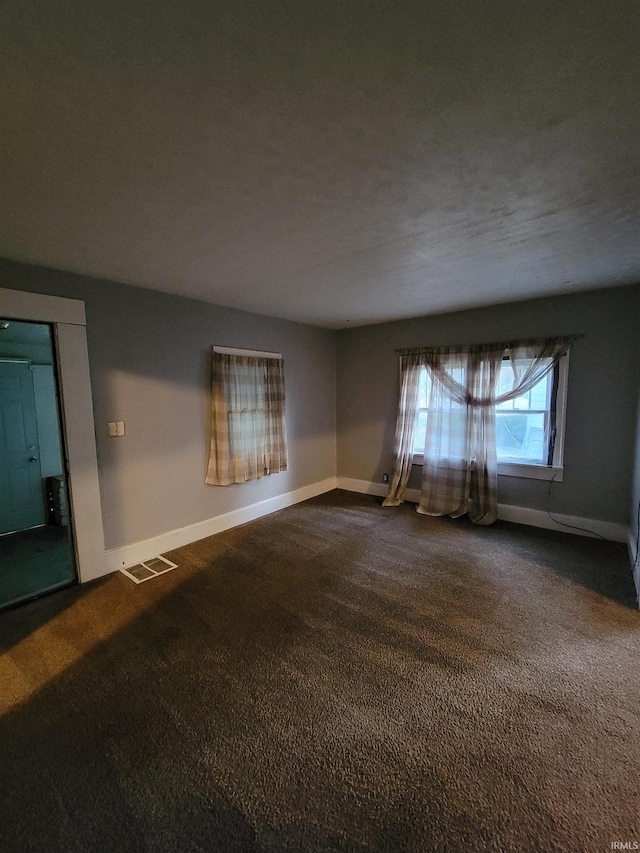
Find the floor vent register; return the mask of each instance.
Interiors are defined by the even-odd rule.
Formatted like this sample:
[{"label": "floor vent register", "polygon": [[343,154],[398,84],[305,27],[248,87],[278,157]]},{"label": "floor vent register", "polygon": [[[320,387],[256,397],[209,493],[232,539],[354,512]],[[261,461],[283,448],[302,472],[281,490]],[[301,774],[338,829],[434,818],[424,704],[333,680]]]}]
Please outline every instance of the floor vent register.
[{"label": "floor vent register", "polygon": [[174,569],[178,566],[163,556],[159,555],[143,562],[142,561],[130,567],[119,570],[137,584],[144,582]]}]

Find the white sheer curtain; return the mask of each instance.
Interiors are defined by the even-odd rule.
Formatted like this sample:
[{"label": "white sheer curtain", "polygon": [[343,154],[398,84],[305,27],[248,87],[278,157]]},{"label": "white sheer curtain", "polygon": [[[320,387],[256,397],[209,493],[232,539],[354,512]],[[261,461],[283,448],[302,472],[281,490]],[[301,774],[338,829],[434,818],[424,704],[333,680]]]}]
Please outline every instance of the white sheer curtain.
[{"label": "white sheer curtain", "polygon": [[[573,338],[550,338],[542,341],[489,344],[473,346],[424,348],[402,356],[402,387],[396,432],[394,470],[385,506],[396,506],[402,501],[412,462],[415,433],[419,374],[422,366],[428,370],[432,380],[427,419],[427,429],[420,502],[417,509],[422,514],[459,516],[467,513],[475,523],[489,525],[497,519],[496,405],[524,394],[540,381],[568,349]],[[510,389],[498,395],[497,391],[501,368],[511,370],[512,381]]]},{"label": "white sheer curtain", "polygon": [[384,506],[397,506],[403,502],[403,496],[411,471],[418,405],[418,399],[420,372],[425,361],[419,352],[405,354],[400,356],[401,374],[401,381],[400,398],[396,425],[394,455],[396,460],[391,478],[388,494],[383,503]]},{"label": "white sheer curtain", "polygon": [[472,348],[465,352],[447,348],[425,351],[425,362],[432,378],[420,502],[416,511],[424,514],[460,516],[468,513],[474,523],[491,524],[497,519],[497,471],[495,402],[504,345],[498,344]]}]

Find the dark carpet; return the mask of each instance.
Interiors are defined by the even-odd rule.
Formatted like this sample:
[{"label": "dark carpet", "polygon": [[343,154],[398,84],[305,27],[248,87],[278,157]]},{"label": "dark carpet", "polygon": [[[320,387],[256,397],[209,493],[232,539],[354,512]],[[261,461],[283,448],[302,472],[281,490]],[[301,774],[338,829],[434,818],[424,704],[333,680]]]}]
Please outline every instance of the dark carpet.
[{"label": "dark carpet", "polygon": [[611,543],[501,523],[491,528],[417,515],[410,506],[384,510],[375,498],[334,492],[169,554],[180,568],[138,587],[119,573],[89,586],[71,588],[0,615],[0,850],[5,851],[532,851],[609,851],[613,842],[640,842],[640,624],[627,557]]}]

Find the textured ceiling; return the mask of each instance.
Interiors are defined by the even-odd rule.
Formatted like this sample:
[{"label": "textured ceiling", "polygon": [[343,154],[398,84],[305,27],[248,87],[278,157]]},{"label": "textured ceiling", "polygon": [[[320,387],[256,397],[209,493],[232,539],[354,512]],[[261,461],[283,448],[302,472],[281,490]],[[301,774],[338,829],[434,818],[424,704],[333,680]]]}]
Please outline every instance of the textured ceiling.
[{"label": "textured ceiling", "polygon": [[2,255],[319,325],[341,327],[554,293],[640,281],[640,76],[640,5],[636,2],[464,2],[317,0],[184,0],[180,2],[3,0],[0,25],[0,66],[2,73]]}]

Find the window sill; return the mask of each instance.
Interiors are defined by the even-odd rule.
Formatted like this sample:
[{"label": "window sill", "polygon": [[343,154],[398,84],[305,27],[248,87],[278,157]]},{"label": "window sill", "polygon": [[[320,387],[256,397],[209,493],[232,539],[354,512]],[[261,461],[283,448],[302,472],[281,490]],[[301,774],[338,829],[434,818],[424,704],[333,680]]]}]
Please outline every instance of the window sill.
[{"label": "window sill", "polygon": [[[498,476],[504,476],[534,479],[557,482],[563,482],[563,467],[516,463],[498,462]],[[414,454],[413,459],[413,465],[423,465],[423,454]]]},{"label": "window sill", "polygon": [[518,463],[514,463],[498,462],[498,476],[505,476],[525,478],[559,482],[563,482],[563,467],[537,465]]}]

